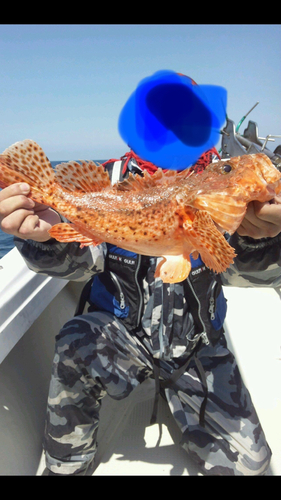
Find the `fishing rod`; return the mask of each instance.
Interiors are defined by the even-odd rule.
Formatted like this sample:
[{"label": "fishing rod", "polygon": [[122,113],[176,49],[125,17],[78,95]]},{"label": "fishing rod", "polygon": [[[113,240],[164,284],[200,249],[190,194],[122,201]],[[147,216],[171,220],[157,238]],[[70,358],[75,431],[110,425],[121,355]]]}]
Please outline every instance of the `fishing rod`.
[{"label": "fishing rod", "polygon": [[[236,127],[235,132],[237,134],[239,129],[241,125],[244,121],[246,118],[251,112],[259,103],[259,100],[241,119]],[[220,131],[220,134],[227,134],[227,133],[224,128],[223,130]],[[220,155],[222,151],[221,147],[218,152],[219,152]],[[226,121],[228,121],[228,117],[226,112]]]},{"label": "fishing rod", "polygon": [[277,146],[273,152],[266,147],[267,143],[271,141],[274,142],[276,138],[281,138],[281,136],[269,134],[265,137],[259,137],[257,124],[250,120],[247,127],[242,136],[238,131],[245,119],[259,103],[258,101],[242,118],[236,127],[234,122],[226,115],[226,125],[220,132],[222,135],[221,146],[219,153],[222,159],[248,154],[255,154],[263,152],[269,157],[277,169],[281,171],[281,146]]},{"label": "fishing rod", "polygon": [[237,126],[236,127],[236,133],[238,133],[238,131],[241,125],[246,118],[251,112],[259,103],[259,100],[242,118],[239,122]]}]

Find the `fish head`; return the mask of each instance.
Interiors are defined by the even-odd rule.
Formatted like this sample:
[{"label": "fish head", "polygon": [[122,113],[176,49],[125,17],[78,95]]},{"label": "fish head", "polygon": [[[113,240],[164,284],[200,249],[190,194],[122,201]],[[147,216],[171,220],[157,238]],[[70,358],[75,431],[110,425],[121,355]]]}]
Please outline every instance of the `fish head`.
[{"label": "fish head", "polygon": [[262,202],[271,201],[281,190],[281,174],[276,168],[265,154],[260,153],[252,155],[245,155],[215,162],[210,164],[203,173],[198,175],[194,181],[194,188],[196,183],[198,190],[194,189],[194,198],[191,205],[195,208],[207,210],[211,217],[221,230],[226,231],[231,234],[238,228],[246,212],[248,203],[255,200]]},{"label": "fish head", "polygon": [[228,177],[227,181],[234,186],[235,186],[247,197],[261,201],[267,201],[269,196],[277,194],[281,190],[280,173],[272,163],[267,155],[260,153],[261,154],[245,155],[239,157],[235,157],[229,160],[217,162],[212,169],[225,178]]}]

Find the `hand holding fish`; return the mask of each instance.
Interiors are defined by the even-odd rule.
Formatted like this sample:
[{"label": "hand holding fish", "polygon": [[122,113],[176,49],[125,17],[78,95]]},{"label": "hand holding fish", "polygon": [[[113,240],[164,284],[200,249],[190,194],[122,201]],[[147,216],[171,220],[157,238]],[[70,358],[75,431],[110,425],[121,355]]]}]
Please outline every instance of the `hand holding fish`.
[{"label": "hand holding fish", "polygon": [[49,240],[50,236],[48,232],[52,226],[61,221],[59,215],[53,210],[45,205],[33,201],[28,195],[30,191],[30,186],[25,183],[16,183],[0,191],[0,228],[8,234],[24,239],[31,239],[35,241],[42,242]]},{"label": "hand holding fish", "polygon": [[273,200],[266,202],[253,201],[248,205],[246,214],[241,224],[237,230],[237,233],[242,236],[248,236],[255,239],[274,237],[281,233],[281,196],[277,195]]}]

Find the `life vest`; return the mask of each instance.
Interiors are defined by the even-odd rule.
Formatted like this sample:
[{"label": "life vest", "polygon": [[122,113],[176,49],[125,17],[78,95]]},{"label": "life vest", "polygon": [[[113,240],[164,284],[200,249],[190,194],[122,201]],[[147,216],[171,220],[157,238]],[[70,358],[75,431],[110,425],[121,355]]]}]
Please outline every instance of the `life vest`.
[{"label": "life vest", "polygon": [[107,253],[105,257],[105,269],[103,273],[99,274],[94,277],[89,299],[92,308],[110,312],[122,321],[126,327],[132,330],[136,329],[140,322],[143,309],[143,299],[142,280],[145,274],[149,260],[145,257],[110,244],[107,244]]},{"label": "life vest", "polygon": [[[110,312],[122,321],[126,327],[132,331],[139,326],[143,310],[143,298],[142,281],[149,266],[149,258],[123,249],[107,243],[107,254],[105,258],[105,269],[103,273],[95,275],[93,279],[89,299],[92,310],[101,310]],[[219,338],[226,314],[227,306],[221,284],[214,279],[214,275],[205,265],[200,257],[195,260],[191,257],[192,268],[189,276],[183,285],[186,297],[191,308],[197,331],[206,334],[206,341],[210,340],[213,344]]]}]

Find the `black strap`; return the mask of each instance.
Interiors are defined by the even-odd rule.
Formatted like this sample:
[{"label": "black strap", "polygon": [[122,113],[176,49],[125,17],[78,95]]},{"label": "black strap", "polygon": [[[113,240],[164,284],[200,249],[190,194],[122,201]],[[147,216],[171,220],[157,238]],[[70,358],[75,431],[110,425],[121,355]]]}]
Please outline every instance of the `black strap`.
[{"label": "black strap", "polygon": [[204,369],[201,362],[198,358],[197,352],[195,352],[194,357],[195,363],[198,370],[200,376],[203,389],[204,398],[201,404],[199,416],[199,422],[202,427],[206,426],[205,425],[205,420],[204,420],[206,405],[207,404],[208,392],[207,381]]},{"label": "black strap", "polygon": [[93,275],[86,283],[81,293],[77,307],[75,312],[74,317],[83,314],[84,309],[87,301],[88,301],[92,284],[94,277]]},{"label": "black strap", "polygon": [[154,358],[153,369],[155,381],[155,390],[154,403],[151,417],[150,424],[155,424],[157,417],[157,413],[159,400],[160,390],[160,371],[159,360],[155,359]]},{"label": "black strap", "polygon": [[185,362],[179,369],[175,370],[169,379],[160,381],[160,364],[158,359],[156,358],[153,359],[153,370],[155,382],[155,391],[154,404],[150,423],[153,424],[156,422],[158,406],[160,390],[161,386],[164,389],[174,384],[185,372],[188,366],[193,355],[193,351]]},{"label": "black strap", "polygon": [[205,427],[205,422],[204,418],[208,395],[207,381],[204,369],[201,362],[198,358],[198,351],[200,346],[202,342],[200,339],[194,350],[190,355],[185,362],[179,369],[175,370],[169,379],[165,380],[160,380],[160,363],[158,359],[154,359],[153,364],[153,370],[155,381],[155,392],[153,409],[151,418],[150,423],[151,425],[156,422],[160,391],[161,388],[165,389],[173,385],[186,371],[191,360],[194,359],[202,384],[204,397],[200,409],[199,418],[199,422],[201,426]]}]

